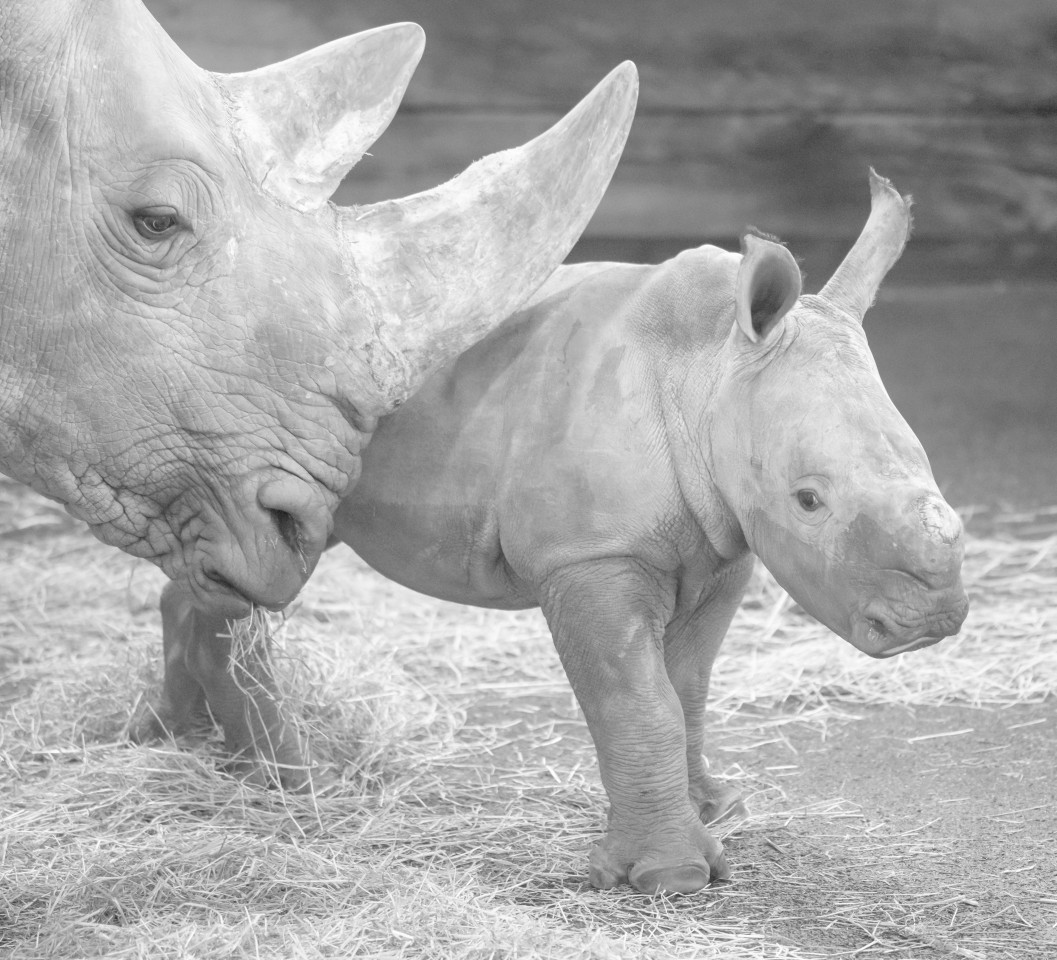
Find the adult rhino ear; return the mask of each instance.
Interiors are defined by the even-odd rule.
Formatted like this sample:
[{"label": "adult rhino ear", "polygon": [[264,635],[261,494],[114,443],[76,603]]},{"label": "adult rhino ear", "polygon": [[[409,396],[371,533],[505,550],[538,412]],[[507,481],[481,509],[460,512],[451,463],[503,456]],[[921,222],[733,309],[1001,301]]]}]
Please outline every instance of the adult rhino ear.
[{"label": "adult rhino ear", "polygon": [[735,284],[735,319],[738,327],[753,344],[765,341],[796,302],[802,290],[802,277],[796,261],[786,248],[779,243],[751,233],[742,238],[742,258]]},{"label": "adult rhino ear", "polygon": [[882,280],[901,255],[910,233],[912,223],[910,214],[911,198],[901,196],[891,183],[870,168],[871,212],[861,234],[832,277],[819,293],[820,298],[826,300],[861,323],[867,309],[872,305]]},{"label": "adult rhino ear", "polygon": [[304,212],[324,206],[348,171],[388,127],[422,53],[425,40],[423,30],[414,23],[399,23],[358,33],[326,44],[279,63],[244,73],[214,75],[233,101],[240,143],[248,168],[266,192]]},{"label": "adult rhino ear", "polygon": [[607,187],[624,146],[634,112],[638,83],[635,66],[627,61],[611,72],[584,100],[552,128],[524,146],[484,157],[447,184],[411,197],[364,206],[337,209],[354,299],[348,307],[370,320],[372,341],[354,345],[370,357],[372,372],[390,405],[400,403],[438,366],[465,350],[518,308],[562,262],[586,226]]}]

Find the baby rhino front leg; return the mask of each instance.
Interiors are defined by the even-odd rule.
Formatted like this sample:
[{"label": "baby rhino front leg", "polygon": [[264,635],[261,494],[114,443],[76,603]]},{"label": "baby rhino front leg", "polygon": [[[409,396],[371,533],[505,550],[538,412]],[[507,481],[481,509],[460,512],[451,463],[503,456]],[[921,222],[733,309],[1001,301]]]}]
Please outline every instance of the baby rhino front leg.
[{"label": "baby rhino front leg", "polygon": [[686,734],[680,702],[665,669],[663,647],[664,628],[672,612],[674,587],[642,564],[632,559],[611,559],[570,565],[549,576],[542,591],[541,603],[565,669],[587,721],[598,754],[601,776],[611,804],[606,838],[590,853],[590,881],[603,889],[626,881],[642,892],[690,893],[729,875],[721,843],[707,831],[689,797]]}]

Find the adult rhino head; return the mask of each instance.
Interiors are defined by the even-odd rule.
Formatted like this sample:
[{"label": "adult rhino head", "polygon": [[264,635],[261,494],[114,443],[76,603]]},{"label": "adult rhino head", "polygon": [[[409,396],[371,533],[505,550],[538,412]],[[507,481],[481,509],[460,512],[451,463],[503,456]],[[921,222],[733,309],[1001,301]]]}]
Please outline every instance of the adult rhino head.
[{"label": "adult rhino head", "polygon": [[864,230],[843,263],[817,296],[801,296],[801,274],[791,254],[779,244],[758,236],[746,236],[735,291],[735,323],[725,349],[728,355],[716,415],[714,458],[716,480],[752,548],[786,589],[811,614],[871,657],[885,657],[927,645],[957,632],[969,608],[960,576],[963,548],[961,521],[937,489],[924,449],[885,392],[861,324],[883,278],[900,255],[910,232],[910,202],[871,170],[872,209]]},{"label": "adult rhino head", "polygon": [[386,127],[422,50],[422,31],[411,23],[368,31],[249,74],[220,75],[202,70],[185,57],[137,0],[4,0],[0,19],[0,469],[67,505],[100,539],[158,564],[174,579],[186,581],[201,607],[237,617],[253,602],[276,608],[289,601],[307,578],[328,538],[332,509],[358,477],[360,451],[379,417],[405,399],[435,366],[459,352],[518,307],[566,255],[599,201],[621,151],[634,107],[637,79],[630,63],[620,66],[557,126],[522,148],[487,157],[441,188],[406,199],[341,210],[327,201],[342,177]]}]

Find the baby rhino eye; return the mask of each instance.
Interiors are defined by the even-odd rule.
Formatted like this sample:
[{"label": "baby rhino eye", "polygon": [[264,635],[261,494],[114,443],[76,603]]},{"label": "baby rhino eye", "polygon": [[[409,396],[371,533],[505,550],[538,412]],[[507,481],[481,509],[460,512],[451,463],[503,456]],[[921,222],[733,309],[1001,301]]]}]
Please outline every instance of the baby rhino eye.
[{"label": "baby rhino eye", "polygon": [[805,511],[814,512],[822,506],[822,502],[814,491],[806,490],[799,490],[796,495],[799,504]]}]

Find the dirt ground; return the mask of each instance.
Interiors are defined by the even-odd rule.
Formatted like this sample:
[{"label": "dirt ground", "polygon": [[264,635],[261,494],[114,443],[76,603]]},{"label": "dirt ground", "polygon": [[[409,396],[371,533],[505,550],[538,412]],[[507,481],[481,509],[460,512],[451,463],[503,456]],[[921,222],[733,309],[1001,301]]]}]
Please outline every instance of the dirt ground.
[{"label": "dirt ground", "polygon": [[[848,707],[841,723],[783,722],[774,736],[761,743],[759,718],[729,721],[714,728],[708,754],[714,769],[741,781],[751,813],[791,802],[798,815],[737,824],[724,842],[735,878],[725,891],[713,888],[709,917],[750,919],[764,944],[762,957],[785,946],[812,956],[843,957],[858,954],[916,960],[957,957],[973,960],[1048,960],[1057,954],[1057,782],[1054,772],[1054,742],[1057,737],[1057,697],[1042,704],[1007,708],[864,706]],[[518,766],[539,747],[531,733],[545,721],[553,735],[545,750],[560,770],[589,760],[591,745],[568,692],[545,696],[479,700],[470,712],[467,726],[519,716],[505,747],[489,758],[497,767]],[[862,891],[873,891],[877,907],[864,916]],[[819,884],[820,862],[829,882]]]},{"label": "dirt ground", "polygon": [[[768,838],[774,843],[766,859],[780,871],[798,872],[799,862],[823,848],[824,856],[840,861],[848,843],[861,843],[863,835],[883,837],[876,869],[865,869],[857,862],[847,878],[850,885],[878,884],[879,906],[876,926],[866,932],[892,956],[948,955],[1000,957],[1048,957],[1057,954],[1057,779],[1054,775],[1054,741],[1057,734],[1057,702],[1052,698],[1041,706],[991,710],[956,706],[910,710],[898,707],[857,708],[848,724],[830,731],[824,743],[809,731],[792,727],[787,742],[760,748],[749,763],[766,771],[785,766],[783,786],[805,804],[840,797],[866,822],[865,830],[855,834],[820,834],[808,820]],[[804,947],[848,947],[846,930],[841,942],[832,943],[815,922],[787,907],[789,915],[768,920],[770,935]],[[922,922],[907,905],[917,899],[934,903],[950,898],[948,929]],[[731,841],[731,854],[740,860],[742,843]],[[749,837],[746,847],[758,846],[758,839]],[[896,907],[886,912],[885,899]]]}]

